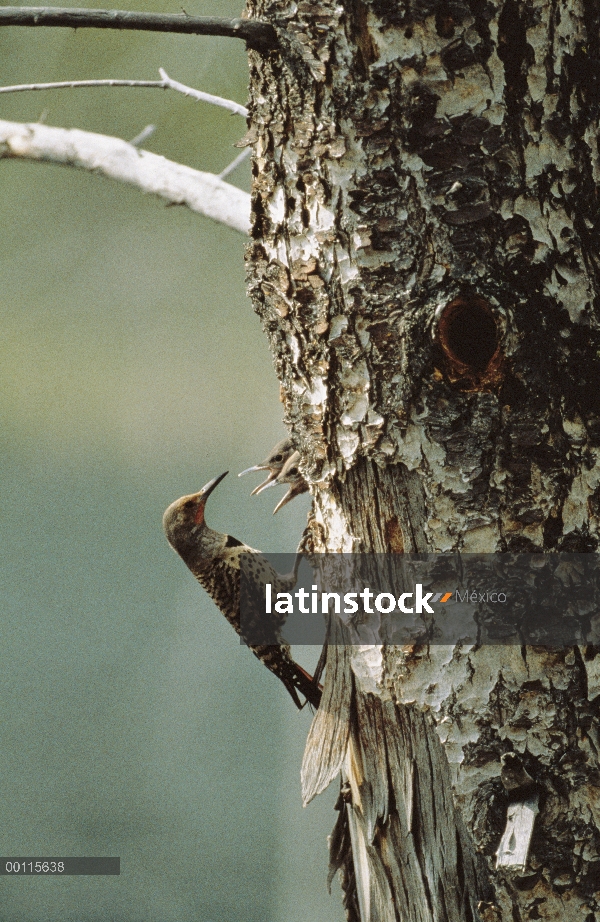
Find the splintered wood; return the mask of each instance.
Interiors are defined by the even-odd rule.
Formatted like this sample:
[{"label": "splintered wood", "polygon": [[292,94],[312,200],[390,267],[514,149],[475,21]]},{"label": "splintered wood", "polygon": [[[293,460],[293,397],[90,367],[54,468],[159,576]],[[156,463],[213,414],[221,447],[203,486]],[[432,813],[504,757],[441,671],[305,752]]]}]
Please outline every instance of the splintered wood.
[{"label": "splintered wood", "polygon": [[510,803],[508,809],[506,827],[497,852],[496,868],[511,868],[517,871],[525,871],[535,820],[539,810],[539,794],[535,793],[526,799]]}]

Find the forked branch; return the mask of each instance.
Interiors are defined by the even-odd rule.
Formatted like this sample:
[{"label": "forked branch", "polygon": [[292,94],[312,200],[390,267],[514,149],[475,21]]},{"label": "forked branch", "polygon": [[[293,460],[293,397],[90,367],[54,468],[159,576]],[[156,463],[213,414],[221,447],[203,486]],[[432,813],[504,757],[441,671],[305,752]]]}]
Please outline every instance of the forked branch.
[{"label": "forked branch", "polygon": [[0,94],[20,92],[65,89],[115,87],[144,88],[172,89],[198,101],[203,101],[226,109],[232,113],[247,117],[249,112],[246,107],[232,100],[197,90],[170,78],[163,68],[159,68],[161,80],[150,81],[121,79],[103,79],[64,81],[45,83],[20,84],[0,87]]}]

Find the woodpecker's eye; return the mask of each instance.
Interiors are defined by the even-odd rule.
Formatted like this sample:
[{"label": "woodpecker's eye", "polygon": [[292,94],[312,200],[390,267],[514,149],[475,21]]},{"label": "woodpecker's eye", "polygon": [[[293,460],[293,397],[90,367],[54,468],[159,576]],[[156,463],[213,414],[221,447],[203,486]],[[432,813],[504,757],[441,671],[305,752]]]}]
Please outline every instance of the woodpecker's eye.
[{"label": "woodpecker's eye", "polygon": [[296,476],[298,473],[298,468],[296,467],[292,467],[288,473],[294,476]]},{"label": "woodpecker's eye", "polygon": [[193,500],[188,500],[184,505],[185,510],[186,509],[190,509],[194,507],[195,505],[195,501]]},{"label": "woodpecker's eye", "polygon": [[276,462],[278,462],[282,460],[282,456],[283,455],[279,454],[272,459]]}]

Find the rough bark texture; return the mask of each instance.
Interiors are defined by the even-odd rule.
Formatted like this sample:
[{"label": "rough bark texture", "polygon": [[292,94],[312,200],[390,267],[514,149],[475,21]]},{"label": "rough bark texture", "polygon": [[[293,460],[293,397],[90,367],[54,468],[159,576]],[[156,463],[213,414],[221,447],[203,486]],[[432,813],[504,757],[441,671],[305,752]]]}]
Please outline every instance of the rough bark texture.
[{"label": "rough bark texture", "polygon": [[[600,5],[598,0],[376,0],[250,1],[249,14],[272,22],[279,28],[283,53],[251,54],[251,127],[247,142],[254,144],[253,242],[248,251],[249,288],[271,343],[287,418],[316,497],[309,525],[315,551],[597,551],[600,513],[600,293],[599,221]],[[309,736],[304,768],[305,798],[316,795],[341,769],[344,783],[332,849],[332,868],[342,867],[348,918],[429,922],[513,922],[534,919],[600,921],[600,797],[598,785],[600,656],[593,647],[553,651],[515,648],[330,648],[323,701]],[[503,753],[521,754],[523,770],[534,782],[540,803],[526,870],[496,869],[495,860],[512,796],[500,776]]]}]

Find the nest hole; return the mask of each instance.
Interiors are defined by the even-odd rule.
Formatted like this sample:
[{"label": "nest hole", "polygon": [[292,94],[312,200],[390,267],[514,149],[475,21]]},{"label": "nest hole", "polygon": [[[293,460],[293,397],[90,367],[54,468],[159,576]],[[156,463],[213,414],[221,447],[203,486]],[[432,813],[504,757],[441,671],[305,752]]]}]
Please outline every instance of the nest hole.
[{"label": "nest hole", "polygon": [[499,350],[499,329],[493,312],[489,304],[482,299],[477,298],[461,299],[450,302],[445,308],[440,317],[438,329],[439,341],[447,357],[452,363],[463,366],[464,371],[479,375],[486,372]]}]

